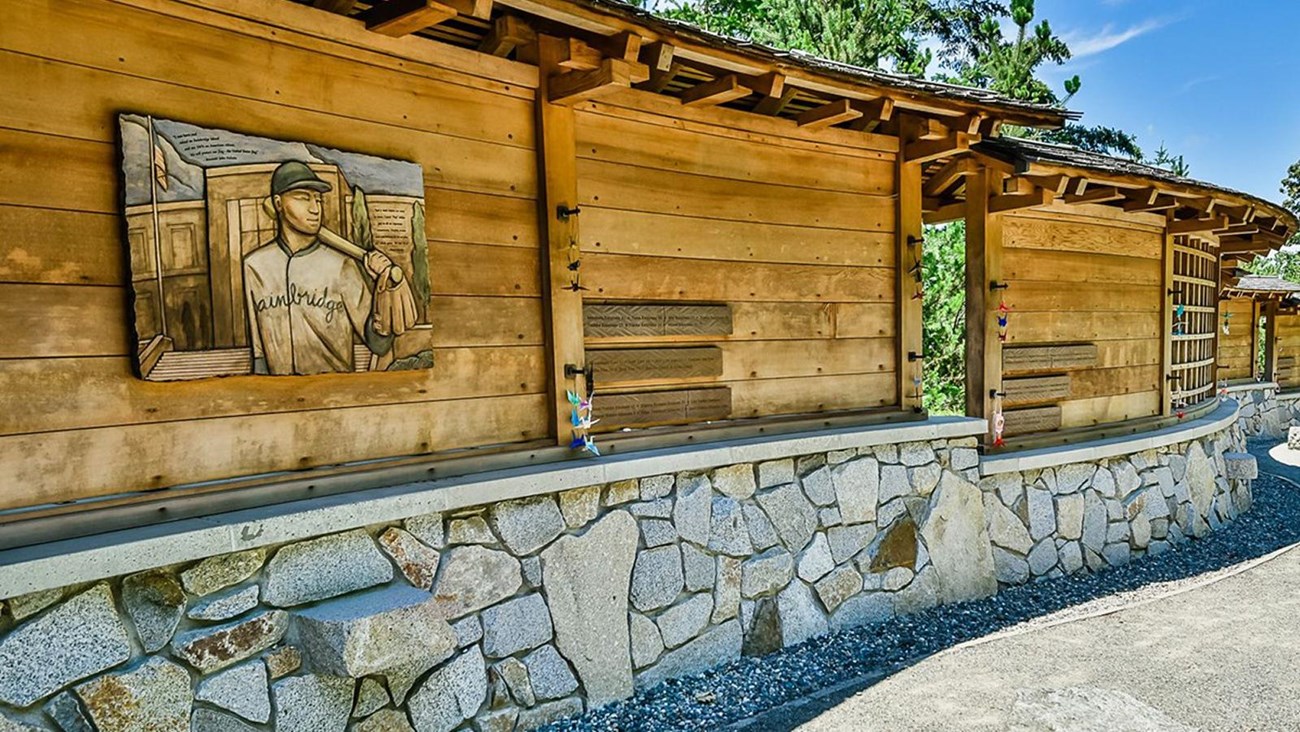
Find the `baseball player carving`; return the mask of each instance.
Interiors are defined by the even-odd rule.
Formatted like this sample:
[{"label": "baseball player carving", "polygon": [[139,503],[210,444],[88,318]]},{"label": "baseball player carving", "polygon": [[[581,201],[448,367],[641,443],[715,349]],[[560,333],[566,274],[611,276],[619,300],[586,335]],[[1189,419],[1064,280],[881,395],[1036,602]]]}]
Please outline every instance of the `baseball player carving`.
[{"label": "baseball player carving", "polygon": [[304,163],[295,161],[281,163],[272,174],[267,210],[277,219],[277,237],[245,255],[243,262],[243,279],[254,362],[254,373],[278,375],[353,372],[354,342],[362,342],[376,356],[388,355],[396,338],[416,323],[417,311],[409,283],[401,269],[379,250],[364,250],[324,227],[322,194],[333,189]]}]

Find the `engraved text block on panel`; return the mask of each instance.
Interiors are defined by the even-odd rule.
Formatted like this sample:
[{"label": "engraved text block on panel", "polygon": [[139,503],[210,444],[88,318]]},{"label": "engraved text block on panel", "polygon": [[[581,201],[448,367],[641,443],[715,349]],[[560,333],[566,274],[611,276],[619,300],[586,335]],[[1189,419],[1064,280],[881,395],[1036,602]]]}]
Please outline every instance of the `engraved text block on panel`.
[{"label": "engraved text block on panel", "polygon": [[1040,433],[1060,429],[1062,416],[1060,406],[1049,406],[1026,409],[1011,410],[1004,412],[1005,422],[1005,436]]},{"label": "engraved text block on panel", "polygon": [[1019,378],[1008,379],[1004,380],[1005,401],[1009,404],[1025,404],[1058,400],[1068,398],[1070,394],[1070,378],[1067,374],[1050,376]]},{"label": "engraved text block on panel", "polygon": [[599,394],[595,396],[593,408],[596,417],[602,420],[601,427],[608,428],[654,424],[699,422],[727,418],[731,412],[731,392],[729,387],[710,387],[712,388],[621,394]]},{"label": "engraved text block on panel", "polygon": [[664,379],[706,378],[722,376],[722,350],[716,347],[693,347],[689,348],[654,348],[595,350],[587,352],[587,362],[595,367],[598,383],[615,383]]},{"label": "engraved text block on panel", "polygon": [[730,335],[732,331],[732,316],[729,305],[627,304],[593,303],[584,305],[584,325],[586,337],[653,337],[695,335]]},{"label": "engraved text block on panel", "polygon": [[1098,360],[1098,350],[1096,344],[1077,344],[1072,345],[1030,346],[1009,347],[1003,348],[1003,369],[1008,372],[1022,372],[1067,369],[1085,368],[1095,366]]}]

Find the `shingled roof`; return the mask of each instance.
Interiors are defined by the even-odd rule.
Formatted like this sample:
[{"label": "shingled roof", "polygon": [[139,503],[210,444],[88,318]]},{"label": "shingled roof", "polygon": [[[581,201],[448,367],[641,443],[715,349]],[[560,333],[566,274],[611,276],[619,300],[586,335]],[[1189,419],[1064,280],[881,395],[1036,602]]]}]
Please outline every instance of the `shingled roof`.
[{"label": "shingled roof", "polygon": [[1300,226],[1294,214],[1278,204],[1251,194],[1193,178],[1180,176],[1166,169],[1126,159],[1088,151],[1072,146],[1022,138],[1005,137],[985,139],[974,147],[979,150],[1005,160],[1018,163],[1042,163],[1076,168],[1105,174],[1137,177],[1156,183],[1162,183],[1184,188],[1202,189],[1208,193],[1219,193],[1248,202],[1277,216],[1286,222],[1290,231],[1294,234]]},{"label": "shingled roof", "polygon": [[1300,293],[1300,284],[1292,282],[1281,277],[1261,275],[1243,275],[1233,287],[1227,289],[1240,292],[1280,294],[1288,294]]}]

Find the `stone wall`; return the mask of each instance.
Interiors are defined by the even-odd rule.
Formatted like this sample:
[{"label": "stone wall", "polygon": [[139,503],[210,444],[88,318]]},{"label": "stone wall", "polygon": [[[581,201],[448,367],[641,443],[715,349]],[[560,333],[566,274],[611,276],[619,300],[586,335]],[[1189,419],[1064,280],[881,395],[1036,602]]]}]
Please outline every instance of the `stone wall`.
[{"label": "stone wall", "polygon": [[763,654],[841,628],[993,594],[1002,586],[1121,564],[1213,530],[1250,506],[1249,482],[1227,480],[1223,454],[1242,447],[1242,430],[1235,426],[1208,437],[1120,458],[984,477],[973,438],[868,447],[611,483],[339,533],[6,600],[0,627],[0,729],[58,730],[174,730],[384,731],[523,730],[632,694],[635,690],[747,655]]},{"label": "stone wall", "polygon": [[1274,383],[1255,384],[1229,387],[1229,396],[1240,403],[1239,421],[1247,438],[1262,437],[1276,439],[1285,437],[1290,426],[1300,422],[1300,395],[1292,394],[1280,394],[1278,385]]}]

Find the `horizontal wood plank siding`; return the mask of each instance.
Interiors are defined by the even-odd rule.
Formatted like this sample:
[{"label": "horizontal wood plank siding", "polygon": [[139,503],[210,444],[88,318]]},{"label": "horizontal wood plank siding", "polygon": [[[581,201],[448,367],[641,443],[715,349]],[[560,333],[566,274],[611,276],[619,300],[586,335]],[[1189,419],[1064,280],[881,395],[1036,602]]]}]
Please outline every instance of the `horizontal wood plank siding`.
[{"label": "horizontal wood plank siding", "polygon": [[[0,425],[0,509],[283,470],[531,441],[546,437],[547,368],[543,335],[533,111],[535,68],[431,43],[405,44],[365,33],[350,20],[288,3],[67,0],[56,4],[23,0],[8,7],[0,31],[0,169],[0,329],[0,379],[7,407]],[[424,171],[434,369],[328,377],[235,377],[165,384],[140,381],[131,372],[135,337],[130,310],[130,266],[122,237],[117,113],[137,112],[251,134],[418,162]]]},{"label": "horizontal wood plank siding", "polygon": [[[1253,378],[1255,373],[1255,338],[1253,317],[1255,305],[1251,299],[1233,299],[1220,302],[1220,331],[1218,335],[1218,379],[1231,381],[1249,379]],[[1222,332],[1224,314],[1227,314],[1227,333]]]},{"label": "horizontal wood plank siding", "polygon": [[[1130,217],[1096,206],[1057,206],[1004,215],[1004,274],[1010,287],[1002,293],[1011,309],[1005,353],[1012,354],[1017,348],[1086,343],[1096,347],[1096,362],[1042,368],[1036,375],[1069,375],[1069,395],[1052,401],[1059,409],[1059,428],[1091,427],[1160,413],[1162,268],[1163,228],[1160,218],[1147,215]],[[1050,428],[1049,420],[1035,419],[1019,431],[1030,433]]]},{"label": "horizontal wood plank siding", "polygon": [[620,93],[577,106],[577,142],[583,282],[589,302],[722,304],[731,307],[731,333],[661,336],[587,337],[590,350],[629,344],[645,346],[717,345],[722,354],[722,373],[714,377],[644,380],[613,386],[620,391],[723,384],[730,389],[733,418],[886,407],[897,404],[895,318],[895,143],[889,138],[826,129],[825,134],[799,131],[789,122],[751,118],[727,109],[692,109],[663,105],[648,95]]}]

